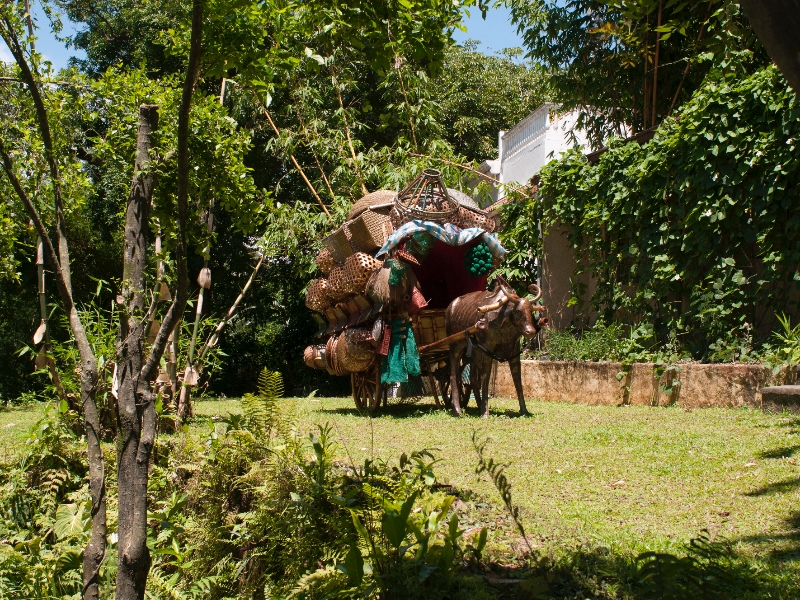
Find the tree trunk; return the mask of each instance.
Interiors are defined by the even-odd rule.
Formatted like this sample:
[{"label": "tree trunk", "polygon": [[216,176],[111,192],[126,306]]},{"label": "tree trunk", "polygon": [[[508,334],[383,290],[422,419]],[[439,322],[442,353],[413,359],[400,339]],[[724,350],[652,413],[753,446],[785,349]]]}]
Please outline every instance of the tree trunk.
[{"label": "tree trunk", "polygon": [[177,163],[177,199],[175,264],[177,273],[177,284],[172,303],[164,318],[148,356],[144,358],[144,329],[146,325],[143,290],[145,281],[147,219],[152,191],[152,175],[147,173],[145,168],[150,146],[150,135],[157,124],[156,107],[141,106],[140,122],[134,178],[126,216],[124,267],[122,299],[125,311],[120,324],[120,339],[118,344],[119,402],[118,418],[120,426],[118,468],[119,512],[119,551],[116,594],[117,600],[143,600],[151,560],[147,546],[147,493],[149,460],[155,439],[156,421],[152,383],[169,338],[183,314],[188,296],[188,276],[186,260],[186,233],[189,187],[189,158],[188,145],[191,103],[200,68],[203,9],[203,0],[193,0],[190,50],[187,73],[184,82],[178,118]]},{"label": "tree trunk", "polygon": [[3,11],[0,15],[0,34],[13,56],[31,96],[37,113],[37,124],[44,147],[52,182],[52,188],[56,221],[56,238],[58,253],[36,208],[22,186],[17,176],[9,153],[0,142],[0,158],[13,189],[26,209],[37,233],[42,238],[44,255],[53,270],[58,292],[80,355],[81,403],[83,408],[89,468],[89,483],[92,502],[90,539],[84,552],[82,594],[85,599],[94,600],[99,599],[99,571],[105,555],[106,545],[106,504],[103,455],[100,443],[100,422],[95,400],[98,377],[95,357],[73,301],[68,248],[61,191],[62,180],[55,154],[49,126],[49,117],[36,79],[26,58],[11,20]]},{"label": "tree trunk", "polygon": [[795,93],[800,93],[800,38],[796,35],[800,25],[800,0],[742,0],[741,4],[759,40],[765,47],[769,55],[773,59]]},{"label": "tree trunk", "polygon": [[118,464],[119,514],[118,518],[119,544],[117,584],[117,598],[143,598],[151,558],[146,545],[147,505],[146,501],[149,461],[149,451],[154,439],[154,410],[149,382],[140,378],[144,357],[144,331],[147,324],[144,295],[149,211],[154,183],[154,173],[148,170],[152,135],[158,126],[158,106],[143,104],[140,108],[137,148],[133,182],[126,213],[124,258],[122,288],[123,311],[120,319],[119,338],[117,346],[119,447]]}]

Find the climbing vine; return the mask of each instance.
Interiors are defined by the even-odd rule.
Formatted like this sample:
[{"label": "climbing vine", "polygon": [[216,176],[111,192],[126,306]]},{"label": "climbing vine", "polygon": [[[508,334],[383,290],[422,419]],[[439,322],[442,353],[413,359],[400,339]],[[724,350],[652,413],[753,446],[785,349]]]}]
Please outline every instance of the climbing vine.
[{"label": "climbing vine", "polygon": [[[644,146],[613,140],[597,162],[591,163],[577,150],[541,170],[540,204],[544,229],[564,226],[578,258],[578,271],[590,271],[598,281],[590,306],[607,322],[650,322],[661,340],[675,339],[696,358],[720,358],[715,354],[740,342],[748,343],[752,335],[763,340],[775,325],[773,314],[783,312],[796,314],[800,275],[800,214],[796,208],[800,175],[800,105],[775,66],[769,66],[745,78],[734,69],[710,75],[690,101],[659,127],[653,140]],[[535,230],[536,218],[532,210],[526,214],[529,230]]]}]

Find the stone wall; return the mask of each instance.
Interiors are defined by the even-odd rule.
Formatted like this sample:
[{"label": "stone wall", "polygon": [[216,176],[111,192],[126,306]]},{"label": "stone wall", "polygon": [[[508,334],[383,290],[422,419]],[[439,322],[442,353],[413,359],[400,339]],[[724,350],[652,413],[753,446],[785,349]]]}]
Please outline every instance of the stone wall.
[{"label": "stone wall", "polygon": [[[771,370],[760,365],[744,364],[679,364],[679,371],[667,371],[658,380],[654,376],[655,365],[651,363],[633,364],[627,374],[619,381],[616,376],[623,371],[622,363],[539,361],[522,361],[522,375],[525,398],[595,405],[668,405],[676,402],[683,407],[724,407],[761,406],[761,400],[758,389],[772,382]],[[490,388],[490,395],[512,398],[516,396],[508,365],[495,363]],[[669,396],[659,388],[663,385],[674,390]],[[782,383],[793,383],[785,379]]]}]

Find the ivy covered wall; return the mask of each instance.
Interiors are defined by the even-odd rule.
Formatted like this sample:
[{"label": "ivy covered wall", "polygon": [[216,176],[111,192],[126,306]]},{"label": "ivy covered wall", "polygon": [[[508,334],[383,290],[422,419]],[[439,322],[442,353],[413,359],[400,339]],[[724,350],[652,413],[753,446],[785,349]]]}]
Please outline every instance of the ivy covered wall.
[{"label": "ivy covered wall", "polygon": [[[652,142],[642,146],[614,141],[596,163],[589,163],[578,150],[550,164],[542,170],[539,200],[509,210],[509,232],[536,231],[536,218],[540,215],[545,228],[566,227],[578,261],[575,276],[590,270],[598,282],[594,291],[585,301],[585,309],[596,311],[606,322],[650,323],[661,340],[672,339],[698,359],[718,359],[720,350],[740,340],[765,339],[775,325],[774,315],[785,312],[797,319],[800,282],[800,105],[776,67],[770,66],[748,76],[737,73],[710,75],[692,99],[660,126]],[[513,252],[537,251],[539,242],[532,234],[509,241]],[[573,289],[574,302],[587,295],[583,289]]]}]

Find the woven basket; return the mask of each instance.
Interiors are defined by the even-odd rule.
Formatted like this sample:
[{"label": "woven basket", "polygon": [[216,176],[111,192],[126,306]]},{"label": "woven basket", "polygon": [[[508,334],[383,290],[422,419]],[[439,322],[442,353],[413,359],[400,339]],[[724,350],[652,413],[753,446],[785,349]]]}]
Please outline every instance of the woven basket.
[{"label": "woven basket", "polygon": [[343,269],[344,275],[346,279],[346,290],[351,293],[363,293],[367,282],[375,270],[381,267],[382,261],[362,252],[357,252],[346,259]]},{"label": "woven basket", "polygon": [[393,207],[389,213],[390,221],[391,225],[395,230],[399,228],[404,224],[410,221],[410,218],[402,214],[398,211],[396,207]]},{"label": "woven basket", "polygon": [[495,230],[495,223],[494,219],[483,211],[478,211],[470,209],[464,206],[460,206],[457,215],[454,219],[453,223],[461,228],[465,229],[477,227],[491,233]]},{"label": "woven basket", "polygon": [[352,237],[352,241],[361,252],[370,252],[383,246],[386,242],[394,229],[389,216],[383,215],[368,209],[362,212],[360,216],[347,225]]},{"label": "woven basket", "polygon": [[326,370],[327,366],[325,360],[325,352],[326,348],[325,345],[313,345],[307,347],[304,351],[304,362],[308,367],[316,369]]},{"label": "woven basket", "polygon": [[331,254],[338,264],[342,264],[347,257],[353,254],[354,250],[350,242],[351,236],[347,224],[343,225],[322,241],[323,245]]},{"label": "woven basket", "polygon": [[443,182],[440,170],[426,168],[422,171],[408,186],[398,193],[395,206],[399,212],[413,219],[419,219],[437,222],[449,222],[455,215],[459,207],[459,203],[450,197],[446,187]]},{"label": "woven basket", "polygon": [[338,342],[341,336],[336,336],[334,335],[329,338],[326,344],[325,353],[325,360],[326,368],[330,374],[340,376],[347,375],[349,373],[340,362],[339,357]]},{"label": "woven basket", "polygon": [[397,192],[389,190],[379,190],[371,193],[364,196],[356,202],[351,208],[348,215],[348,220],[352,220],[358,217],[362,212],[371,207],[384,206],[393,203],[397,196]]},{"label": "woven basket", "polygon": [[312,281],[307,291],[306,298],[306,306],[312,310],[319,312],[323,312],[331,306],[332,300],[329,294],[329,285],[327,280],[320,278]]},{"label": "woven basket", "polygon": [[336,352],[337,368],[340,372],[345,371],[349,373],[361,372],[369,368],[375,357],[375,349],[371,344],[358,341],[365,334],[358,329],[349,329],[339,334],[336,344]]},{"label": "woven basket", "polygon": [[323,248],[318,254],[316,258],[316,262],[317,266],[322,273],[327,276],[336,265],[336,260],[327,248]]},{"label": "woven basket", "polygon": [[331,270],[328,280],[328,295],[335,301],[341,301],[352,295],[348,282],[348,278],[343,267],[338,266]]},{"label": "woven basket", "polygon": [[416,341],[419,347],[438,341],[447,337],[446,329],[445,310],[437,309],[426,310],[412,319],[412,324]]}]

